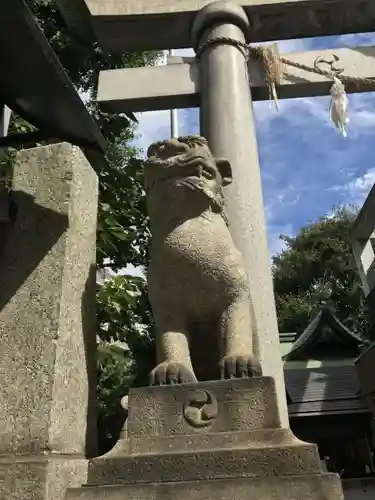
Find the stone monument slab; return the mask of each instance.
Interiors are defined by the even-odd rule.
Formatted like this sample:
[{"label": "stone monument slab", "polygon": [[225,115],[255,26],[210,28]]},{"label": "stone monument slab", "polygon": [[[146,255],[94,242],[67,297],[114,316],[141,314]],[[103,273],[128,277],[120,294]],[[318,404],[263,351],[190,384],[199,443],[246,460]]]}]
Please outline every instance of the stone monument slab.
[{"label": "stone monument slab", "polygon": [[2,341],[2,354],[0,358],[0,494],[1,500],[26,499],[62,500],[66,487],[81,484],[86,481],[87,463],[86,457],[95,455],[97,443],[95,409],[96,376],[95,371],[96,330],[95,325],[95,277],[97,198],[98,186],[96,174],[79,148],[63,143],[19,152],[14,169],[12,201],[16,211],[0,260],[0,337]]}]

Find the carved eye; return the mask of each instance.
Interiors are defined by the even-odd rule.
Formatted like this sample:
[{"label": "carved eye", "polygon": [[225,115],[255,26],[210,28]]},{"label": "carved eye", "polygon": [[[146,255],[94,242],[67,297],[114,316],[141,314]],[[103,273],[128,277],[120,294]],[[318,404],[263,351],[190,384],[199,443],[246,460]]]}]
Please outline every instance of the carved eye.
[{"label": "carved eye", "polygon": [[217,172],[216,168],[212,165],[210,164],[206,164],[204,168],[204,172],[205,171],[207,175],[205,176],[212,179],[216,177],[217,173]]}]

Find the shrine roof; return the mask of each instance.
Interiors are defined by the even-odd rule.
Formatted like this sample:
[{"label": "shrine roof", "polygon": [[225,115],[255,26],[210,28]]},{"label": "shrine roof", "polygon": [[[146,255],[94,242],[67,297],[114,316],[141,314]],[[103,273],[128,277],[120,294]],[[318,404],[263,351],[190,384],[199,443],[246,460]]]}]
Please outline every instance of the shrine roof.
[{"label": "shrine roof", "polygon": [[365,412],[370,411],[360,396],[360,384],[354,363],[335,366],[326,366],[315,368],[284,369],[284,373],[286,389],[291,399],[291,401],[288,406],[289,415],[297,417],[307,416]]},{"label": "shrine roof", "polygon": [[[327,336],[338,341],[342,344],[355,349],[360,347],[364,341],[360,336],[352,332],[344,325],[339,320],[329,309],[323,308],[308,325],[302,333],[297,338],[294,342],[290,350],[283,357],[284,360],[290,360],[295,359],[314,345],[327,338]],[[328,335],[325,327],[326,325],[328,328]]]}]

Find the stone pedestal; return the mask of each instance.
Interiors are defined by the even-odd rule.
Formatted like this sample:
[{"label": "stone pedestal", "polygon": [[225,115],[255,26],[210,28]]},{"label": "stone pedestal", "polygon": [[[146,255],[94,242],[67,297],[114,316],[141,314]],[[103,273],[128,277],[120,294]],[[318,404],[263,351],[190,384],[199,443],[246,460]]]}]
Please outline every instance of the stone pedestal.
[{"label": "stone pedestal", "polygon": [[0,259],[0,331],[1,345],[0,370],[0,499],[5,500],[63,500],[67,486],[78,486],[86,481],[87,467],[86,457],[96,454],[95,382],[95,363],[96,337],[95,322],[95,269],[97,194],[97,177],[81,151],[76,147],[64,143],[20,152],[14,171],[13,187],[14,221]]},{"label": "stone pedestal", "polygon": [[274,380],[268,376],[250,380],[244,379],[160,387],[141,388],[131,391],[129,398],[129,414],[126,428],[115,448],[105,456],[90,461],[87,486],[67,491],[67,499],[71,500],[170,499],[179,497],[191,500],[209,499],[213,498],[221,500],[259,498],[263,500],[297,500],[303,499],[326,500],[343,500],[340,480],[335,474],[322,473],[316,446],[299,441],[289,430],[281,428],[277,406]]}]

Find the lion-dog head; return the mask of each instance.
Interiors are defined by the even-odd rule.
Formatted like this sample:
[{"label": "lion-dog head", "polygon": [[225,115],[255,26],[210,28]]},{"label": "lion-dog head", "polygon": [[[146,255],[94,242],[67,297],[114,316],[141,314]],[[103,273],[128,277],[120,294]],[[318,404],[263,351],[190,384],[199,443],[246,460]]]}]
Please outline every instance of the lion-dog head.
[{"label": "lion-dog head", "polygon": [[177,186],[184,186],[202,193],[209,199],[213,210],[221,213],[226,221],[223,187],[232,182],[231,166],[228,160],[215,158],[211,153],[205,138],[198,136],[189,136],[152,143],[147,152],[147,159],[145,163],[145,191],[149,195],[156,185],[160,183],[166,183]]}]

